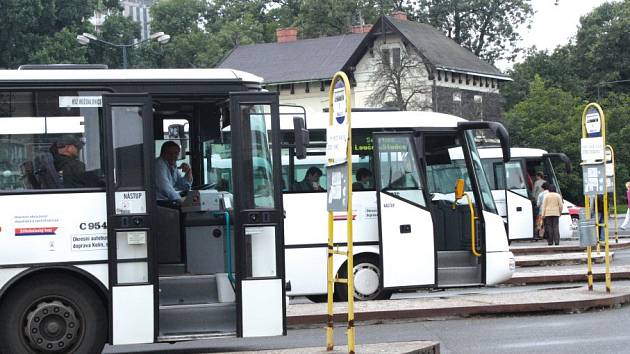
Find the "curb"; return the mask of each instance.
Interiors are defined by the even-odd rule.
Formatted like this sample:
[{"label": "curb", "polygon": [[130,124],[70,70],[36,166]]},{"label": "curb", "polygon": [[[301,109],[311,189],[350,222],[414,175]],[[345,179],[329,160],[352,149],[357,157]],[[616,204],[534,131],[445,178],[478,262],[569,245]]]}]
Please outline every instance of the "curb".
[{"label": "curb", "polygon": [[[605,298],[585,300],[563,301],[544,303],[529,303],[503,304],[480,306],[459,306],[447,308],[417,309],[362,312],[355,312],[355,321],[393,320],[408,319],[426,319],[450,317],[466,317],[480,315],[499,315],[520,314],[537,313],[555,311],[583,311],[595,308],[606,308],[618,306],[630,302],[630,293]],[[315,324],[326,325],[327,314],[311,315],[295,316],[287,317],[287,326],[293,326]],[[348,320],[344,313],[335,313],[333,319],[337,322],[342,322]]]},{"label": "curb", "polygon": [[[571,274],[549,275],[542,275],[534,276],[536,275],[527,276],[513,277],[509,280],[501,284],[517,285],[534,284],[553,283],[576,282],[587,282],[587,275],[583,273],[581,274]],[[621,272],[611,273],[611,280],[630,280],[630,271],[626,272]],[[601,281],[605,280],[605,273],[593,273],[593,281]]]},{"label": "curb", "polygon": [[[554,247],[545,245],[545,246],[524,247],[520,247],[510,248],[510,251],[515,255],[524,255],[546,253],[554,253],[577,252],[584,252],[587,247],[573,246],[562,246]],[[614,249],[618,250],[630,248],[630,242],[614,243],[609,243],[609,249],[613,250]],[[601,247],[603,248],[603,244]]]},{"label": "curb", "polygon": [[[542,259],[520,260],[517,259],[515,263],[516,267],[527,267],[550,266],[579,265],[587,263],[587,257],[586,255],[582,258],[569,258],[565,259],[559,258]],[[605,263],[605,255],[601,254],[599,255],[594,255],[591,257],[594,264],[601,264]],[[611,254],[610,256],[611,262],[614,258],[614,254]]]}]

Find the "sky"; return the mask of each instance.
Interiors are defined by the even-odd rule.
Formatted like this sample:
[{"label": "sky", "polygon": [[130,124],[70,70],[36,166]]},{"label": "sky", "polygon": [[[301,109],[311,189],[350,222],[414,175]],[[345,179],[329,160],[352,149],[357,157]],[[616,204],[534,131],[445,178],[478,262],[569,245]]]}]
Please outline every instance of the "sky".
[{"label": "sky", "polygon": [[[523,27],[518,30],[523,38],[518,47],[528,48],[535,45],[540,50],[547,49],[551,51],[558,46],[567,44],[571,37],[575,36],[579,23],[579,17],[587,14],[600,5],[606,2],[611,2],[616,0],[532,0],[531,2],[535,13],[533,17],[530,29]],[[505,62],[497,62],[496,65],[500,70],[505,70],[510,68],[512,64]]]}]

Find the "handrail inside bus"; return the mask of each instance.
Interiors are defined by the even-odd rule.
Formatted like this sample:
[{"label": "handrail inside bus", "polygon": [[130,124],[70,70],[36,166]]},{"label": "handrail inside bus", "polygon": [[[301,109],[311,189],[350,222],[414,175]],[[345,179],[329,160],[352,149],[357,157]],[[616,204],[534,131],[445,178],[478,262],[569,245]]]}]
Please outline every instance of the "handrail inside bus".
[{"label": "handrail inside bus", "polygon": [[469,194],[465,192],[464,191],[464,195],[467,199],[468,204],[470,212],[471,230],[471,250],[474,256],[476,257],[480,257],[482,255],[477,251],[476,244],[476,230],[475,225],[477,217],[476,216],[475,217],[473,204]]}]

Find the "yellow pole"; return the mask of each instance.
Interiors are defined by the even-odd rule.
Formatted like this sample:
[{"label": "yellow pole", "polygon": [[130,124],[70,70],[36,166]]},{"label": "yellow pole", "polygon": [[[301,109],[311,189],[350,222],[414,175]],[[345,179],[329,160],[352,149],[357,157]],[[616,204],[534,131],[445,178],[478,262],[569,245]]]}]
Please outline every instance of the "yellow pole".
[{"label": "yellow pole", "polygon": [[347,166],[347,173],[348,177],[347,182],[348,193],[347,214],[347,250],[348,254],[347,267],[347,276],[348,320],[347,331],[348,353],[355,354],[355,338],[354,315],[354,284],[353,239],[353,220],[352,197],[352,145],[351,122],[351,111],[352,107],[350,87],[350,83],[345,73],[339,72],[337,73],[344,82],[346,99],[346,108],[348,123]]},{"label": "yellow pole", "polygon": [[[596,222],[597,228],[598,250],[599,252],[599,227],[604,226],[604,244],[606,271],[605,276],[606,288],[606,292],[611,292],[610,260],[609,257],[609,238],[608,215],[608,205],[607,188],[608,190],[606,173],[604,173],[604,190],[603,199],[603,208],[602,212],[604,217],[604,221],[603,225],[599,226],[599,219],[597,213],[597,202],[595,207],[597,220]],[[600,105],[596,103],[589,103],[584,109],[582,117],[582,137],[586,138],[586,128],[585,124],[586,120],[586,114],[590,107],[597,110],[601,120],[601,134],[604,146],[606,146],[606,126],[604,113]],[[606,161],[604,157],[603,165],[605,170]]]},{"label": "yellow pole", "polygon": [[[332,351],[334,347],[333,330],[333,297],[334,285],[335,281],[347,284],[348,307],[348,318],[347,333],[348,352],[354,354],[355,349],[354,306],[354,298],[353,271],[354,267],[353,256],[353,221],[352,198],[352,151],[351,122],[351,111],[352,105],[351,98],[350,83],[346,74],[342,72],[337,72],[334,76],[331,83],[331,87],[329,91],[329,126],[333,125],[333,95],[337,80],[342,80],[344,84],[344,89],[346,100],[346,108],[348,132],[348,139],[346,148],[347,170],[347,183],[348,197],[346,213],[347,229],[347,252],[342,252],[334,250],[333,223],[333,212],[329,210],[328,217],[328,286],[328,295],[327,340],[327,350]],[[347,257],[347,279],[335,279],[333,275],[333,254],[345,254]]]},{"label": "yellow pole", "polygon": [[334,316],[333,309],[334,280],[333,271],[333,212],[328,210],[328,234],[327,257],[327,318],[326,337],[327,339],[326,350],[331,352],[334,348],[333,325],[334,327],[333,314]]},{"label": "yellow pole", "polygon": [[[592,246],[588,245],[590,246],[587,246],[587,275],[588,289],[589,291],[593,291],[593,283],[592,260]],[[587,196],[585,196],[585,217],[587,220],[591,218],[590,211],[590,198]]]},{"label": "yellow pole", "polygon": [[[334,250],[334,225],[333,210],[328,210],[328,233],[327,256],[327,319],[326,336],[327,340],[326,345],[326,350],[331,352],[334,348],[334,313],[333,304],[334,286],[335,280],[333,272]],[[333,95],[335,80],[333,79],[331,88],[329,91],[329,122],[328,126],[332,126],[333,122],[333,116],[334,112],[333,105]]]}]

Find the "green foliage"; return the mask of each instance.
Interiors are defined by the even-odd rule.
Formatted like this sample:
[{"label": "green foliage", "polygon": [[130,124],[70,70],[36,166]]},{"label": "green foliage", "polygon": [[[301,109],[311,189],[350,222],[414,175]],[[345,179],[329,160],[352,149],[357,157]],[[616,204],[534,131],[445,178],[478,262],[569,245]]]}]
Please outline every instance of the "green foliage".
[{"label": "green foliage", "polygon": [[41,49],[37,50],[31,57],[30,62],[32,64],[81,64],[88,63],[87,56],[87,48],[77,44],[76,38],[76,34],[65,27],[62,31],[55,33],[53,37],[45,38],[42,43]]},{"label": "green foliage", "polygon": [[382,12],[386,14],[391,11],[391,2],[383,2],[383,11],[381,11],[380,2],[375,0],[303,0],[301,5],[299,14],[296,21],[299,31],[299,35],[304,38],[310,38],[343,34],[348,33],[352,25],[361,24],[373,24]]},{"label": "green foliage", "polygon": [[573,174],[559,176],[565,197],[575,202],[582,200],[581,193],[582,182],[579,145],[582,112],[587,102],[600,102],[606,116],[607,128],[607,143],[615,149],[616,159],[617,193],[621,196],[625,196],[624,182],[630,178],[630,150],[627,143],[630,139],[630,83],[623,81],[630,79],[630,47],[627,42],[630,37],[630,0],[603,4],[581,19],[575,42],[557,48],[551,53],[531,49],[523,63],[516,64],[509,74],[514,81],[506,85],[502,90],[508,111],[506,116],[514,146],[527,146],[541,148],[549,151],[566,153],[573,160]]},{"label": "green foliage", "polygon": [[[67,33],[58,35],[57,39],[67,39],[69,32],[80,33],[86,29],[85,19],[91,16],[96,5],[96,0],[1,0],[0,5],[0,68],[15,68],[23,64],[45,62],[58,58],[65,61],[77,52],[69,48],[69,43],[65,42],[62,44],[56,43],[54,39],[58,32],[67,31]],[[76,58],[78,62],[84,61],[84,56],[80,56]],[[55,53],[55,50],[62,50],[62,53]]]},{"label": "green foliage", "polygon": [[[516,30],[518,26],[529,22],[534,12],[530,4],[532,0],[421,0],[412,2],[415,10],[413,17],[440,29],[456,42],[469,49],[475,54],[492,63],[499,59],[513,59],[518,51],[516,44],[521,37]],[[510,52],[507,48],[516,48]]]},{"label": "green foliage", "polygon": [[[541,77],[536,75],[534,79],[530,84],[527,98],[515,105],[513,109],[506,114],[506,123],[510,132],[512,146],[538,148],[554,152],[563,152],[571,158],[573,171],[579,171],[580,140],[581,108],[583,104],[579,98],[567,92],[555,87],[547,87]],[[562,192],[567,200],[578,201],[581,190],[581,177],[580,173],[567,174],[563,169],[558,168],[559,181]]]}]

